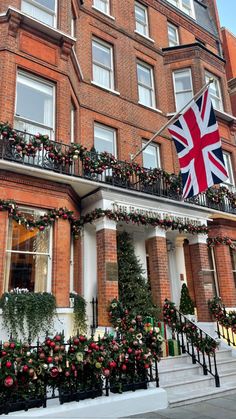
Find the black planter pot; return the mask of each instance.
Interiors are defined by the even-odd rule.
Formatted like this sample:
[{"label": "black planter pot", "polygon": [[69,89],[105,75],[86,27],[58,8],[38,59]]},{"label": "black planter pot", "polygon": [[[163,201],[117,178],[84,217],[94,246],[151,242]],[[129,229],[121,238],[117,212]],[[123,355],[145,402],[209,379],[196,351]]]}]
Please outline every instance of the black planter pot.
[{"label": "black planter pot", "polygon": [[10,400],[3,404],[0,404],[0,414],[7,414],[11,412],[19,411],[24,410],[26,411],[32,408],[38,408],[43,406],[44,402],[45,401],[41,398],[37,398],[39,399],[30,399],[26,400],[10,401]]},{"label": "black planter pot", "polygon": [[78,401],[87,399],[91,398],[92,399],[102,396],[102,389],[100,388],[96,389],[94,389],[82,391],[72,392],[65,391],[61,391],[59,397],[60,404],[62,404],[74,401]]}]

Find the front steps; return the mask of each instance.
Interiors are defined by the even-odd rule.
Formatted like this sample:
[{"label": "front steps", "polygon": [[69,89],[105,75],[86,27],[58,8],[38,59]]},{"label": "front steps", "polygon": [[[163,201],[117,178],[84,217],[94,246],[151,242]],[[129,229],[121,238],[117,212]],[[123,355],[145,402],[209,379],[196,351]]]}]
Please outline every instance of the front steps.
[{"label": "front steps", "polygon": [[220,379],[220,386],[218,389],[215,385],[215,378],[209,374],[204,376],[202,367],[198,364],[192,364],[192,358],[186,354],[174,357],[162,358],[162,359],[159,365],[159,373],[160,387],[166,390],[170,408],[189,404],[200,401],[218,397],[235,392],[236,388],[236,357],[232,357],[232,350],[227,348],[220,348],[216,353],[217,366]]}]

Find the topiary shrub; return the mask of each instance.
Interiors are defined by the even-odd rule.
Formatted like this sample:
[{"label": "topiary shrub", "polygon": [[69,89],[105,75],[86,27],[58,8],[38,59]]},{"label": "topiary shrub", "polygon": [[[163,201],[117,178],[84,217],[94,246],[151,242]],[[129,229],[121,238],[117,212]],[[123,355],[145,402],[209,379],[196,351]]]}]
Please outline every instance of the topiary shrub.
[{"label": "topiary shrub", "polygon": [[190,314],[190,315],[194,315],[194,304],[189,294],[189,291],[187,286],[185,283],[182,285],[180,301],[179,311],[185,315]]}]

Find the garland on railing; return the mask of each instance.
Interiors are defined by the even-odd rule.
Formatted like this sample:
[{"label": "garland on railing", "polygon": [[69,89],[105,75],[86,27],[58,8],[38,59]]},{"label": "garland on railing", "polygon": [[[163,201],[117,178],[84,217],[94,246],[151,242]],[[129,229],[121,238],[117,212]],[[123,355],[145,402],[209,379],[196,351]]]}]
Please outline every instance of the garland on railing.
[{"label": "garland on railing", "polygon": [[215,352],[216,348],[218,347],[218,343],[214,339],[209,336],[204,337],[204,338],[200,336],[199,330],[195,324],[190,321],[186,319],[186,323],[181,323],[178,318],[175,306],[173,302],[166,300],[163,309],[163,314],[164,320],[169,327],[171,328],[172,332],[182,333],[186,334],[186,335],[189,340],[198,350],[207,354],[211,354]]},{"label": "garland on railing", "polygon": [[221,236],[217,236],[217,237],[207,239],[207,243],[209,247],[213,247],[219,245],[226,245],[230,247],[231,249],[236,250],[236,247],[232,239],[226,236],[222,237]]},{"label": "garland on railing", "polygon": [[[144,168],[136,162],[121,162],[114,156],[106,152],[99,153],[88,151],[86,147],[80,144],[67,145],[50,140],[48,135],[36,134],[34,135],[22,133],[14,129],[7,123],[0,123],[0,135],[4,140],[9,142],[10,146],[15,149],[20,156],[34,157],[44,149],[47,153],[47,157],[58,165],[72,165],[77,159],[82,162],[84,171],[90,174],[101,174],[111,168],[113,178],[128,184],[132,175],[138,176],[141,185],[152,186],[156,184],[161,180],[165,182],[165,187],[167,187],[177,195],[182,196],[182,189],[181,176],[169,173],[159,168],[150,169]],[[206,192],[207,201],[216,204],[223,204],[226,198],[233,209],[236,208],[236,194],[229,191],[229,189],[221,185],[219,188],[209,188]]]},{"label": "garland on railing", "polygon": [[208,301],[208,304],[209,310],[213,317],[218,321],[221,326],[227,328],[231,328],[234,333],[236,333],[236,311],[232,310],[227,312],[224,306],[220,297],[216,297],[211,300]]},{"label": "garland on railing", "polygon": [[227,198],[227,199],[232,207],[232,208],[236,208],[236,193],[231,192],[228,188],[224,186],[220,186],[219,188],[210,188],[206,190],[206,196],[207,198],[211,203],[219,205],[220,204],[224,204],[225,202],[225,198]]},{"label": "garland on railing", "polygon": [[61,218],[67,220],[71,223],[72,233],[76,238],[85,224],[90,223],[102,217],[106,217],[115,221],[123,221],[127,223],[131,222],[138,225],[149,225],[154,227],[158,226],[166,230],[179,230],[179,232],[188,232],[192,234],[207,234],[208,230],[207,226],[203,225],[198,226],[185,223],[178,219],[174,220],[167,217],[163,218],[151,217],[142,214],[134,213],[130,213],[108,210],[96,209],[89,213],[79,218],[75,217],[73,212],[65,208],[53,209],[36,219],[33,215],[24,215],[18,208],[15,202],[10,200],[0,200],[0,211],[7,210],[10,217],[20,224],[24,225],[27,229],[32,230],[37,227],[41,232],[47,227],[53,224],[57,219]]}]

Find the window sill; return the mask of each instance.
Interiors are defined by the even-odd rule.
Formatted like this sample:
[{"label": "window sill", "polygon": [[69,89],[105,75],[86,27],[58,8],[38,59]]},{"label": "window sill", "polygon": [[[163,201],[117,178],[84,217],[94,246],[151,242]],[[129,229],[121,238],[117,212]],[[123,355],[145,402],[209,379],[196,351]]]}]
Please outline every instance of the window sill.
[{"label": "window sill", "polygon": [[97,8],[93,5],[92,4],[92,9],[93,9],[98,12],[102,14],[104,16],[109,18],[113,20],[115,20],[115,17],[112,16],[104,12]]},{"label": "window sill", "polygon": [[160,109],[149,106],[144,104],[140,102],[138,102],[139,105],[143,107],[156,112],[160,114],[164,114],[163,113]]},{"label": "window sill", "polygon": [[119,92],[109,88],[103,86],[93,81],[91,81],[91,84],[101,89],[116,95],[119,96],[120,96],[120,93]]},{"label": "window sill", "polygon": [[143,34],[136,30],[134,31],[135,33],[136,34],[149,41],[153,43],[155,43],[155,41],[151,38]]}]

